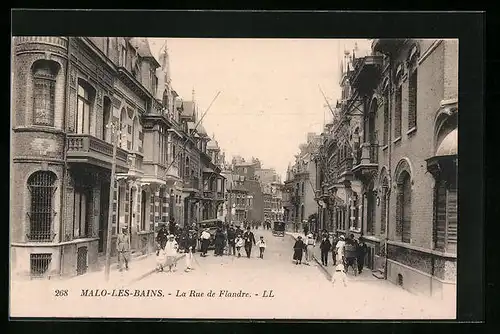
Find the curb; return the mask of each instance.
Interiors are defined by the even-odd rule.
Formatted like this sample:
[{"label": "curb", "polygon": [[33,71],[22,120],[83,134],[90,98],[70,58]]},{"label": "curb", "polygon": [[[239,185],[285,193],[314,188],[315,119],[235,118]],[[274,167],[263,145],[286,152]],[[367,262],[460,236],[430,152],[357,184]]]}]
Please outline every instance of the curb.
[{"label": "curb", "polygon": [[[325,267],[321,264],[320,263],[316,257],[315,254],[312,254],[313,259],[314,259],[318,266],[319,267],[321,268],[323,272],[326,276],[328,280],[331,280],[331,275]],[[296,240],[296,239],[292,234],[288,234],[292,239]]]}]

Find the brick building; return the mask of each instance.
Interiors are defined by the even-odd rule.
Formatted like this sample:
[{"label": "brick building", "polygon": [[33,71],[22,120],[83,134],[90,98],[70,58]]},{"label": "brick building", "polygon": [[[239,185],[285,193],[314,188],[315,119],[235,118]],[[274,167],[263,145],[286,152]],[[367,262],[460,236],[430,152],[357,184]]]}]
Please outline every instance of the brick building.
[{"label": "brick building", "polygon": [[[194,210],[188,205],[203,198],[201,183],[192,182],[197,178],[202,179],[203,167],[211,168],[210,179],[223,186],[220,170],[207,154],[206,143],[210,140],[202,128],[194,128],[195,115],[190,114],[190,103],[182,101],[171,87],[168,54],[166,48],[158,60],[151,54],[146,38],[42,37],[16,37],[13,42],[12,121],[11,236],[11,272],[17,276],[51,276],[84,274],[88,268],[95,270],[105,254],[107,237],[113,242],[111,255],[115,256],[114,242],[122,226],[128,226],[131,233],[132,252],[142,254],[152,250],[155,228],[161,221],[165,222],[172,216],[182,222],[190,219]],[[114,137],[118,139],[116,161],[117,178],[113,181],[114,189],[110,195],[110,176]],[[221,204],[222,197],[215,195],[208,200]],[[112,236],[107,236],[108,224],[112,227]],[[108,222],[108,210],[112,210],[112,221]],[[191,163],[203,160],[201,165]],[[119,132],[114,133],[112,123]],[[217,194],[217,189],[207,188]]]},{"label": "brick building", "polygon": [[[316,155],[322,166],[318,171],[321,198],[328,208],[334,206],[333,230],[340,234],[348,233],[365,239],[369,248],[366,261],[368,267],[383,274],[387,279],[411,291],[453,301],[456,293],[457,194],[456,175],[457,171],[458,59],[458,42],[454,40],[411,40],[378,39],[373,41],[372,54],[364,57],[350,57],[351,67],[348,75],[350,92],[345,103],[339,103],[339,115],[323,134],[325,140]],[[339,179],[339,173],[344,167],[334,152],[342,153],[342,137],[333,130],[341,123],[352,124],[353,117],[342,117],[353,113],[348,108],[353,105],[360,111],[361,126],[349,135],[352,164],[348,170],[349,179]],[[351,194],[344,204],[338,190],[349,187]],[[347,205],[347,210],[338,212],[342,205]],[[329,173],[334,176],[326,180]]]}]

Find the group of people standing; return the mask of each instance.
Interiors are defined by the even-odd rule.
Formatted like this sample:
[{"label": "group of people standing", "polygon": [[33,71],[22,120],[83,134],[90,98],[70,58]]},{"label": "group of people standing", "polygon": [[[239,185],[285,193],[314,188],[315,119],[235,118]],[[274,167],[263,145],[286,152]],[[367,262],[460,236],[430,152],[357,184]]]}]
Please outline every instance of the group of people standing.
[{"label": "group of people standing", "polygon": [[[259,247],[259,257],[263,258],[265,248],[267,247],[262,235],[257,242],[254,234],[251,230],[251,226],[247,226],[246,231],[243,231],[239,226],[235,227],[232,223],[226,230],[225,232],[221,229],[217,230],[214,237],[215,248],[214,253],[215,256],[222,256],[224,253],[224,249],[227,244],[227,254],[239,257],[241,257],[241,248],[244,248],[247,258],[251,258],[252,249],[254,245]],[[203,240],[206,240],[207,235],[204,239],[203,233],[209,234],[207,230],[202,233],[202,253],[206,254],[206,247],[203,246]]]},{"label": "group of people standing", "polygon": [[168,226],[162,224],[156,235],[157,249],[156,253],[157,259],[157,270],[162,273],[166,267],[169,272],[175,271],[177,263],[177,258],[179,250],[183,250],[186,254],[186,267],[185,271],[189,271],[193,269],[191,264],[193,251],[195,253],[196,245],[197,233],[194,225],[191,229],[187,229],[184,231],[176,224],[174,219],[172,217],[169,221]]},{"label": "group of people standing", "polygon": [[302,259],[305,254],[306,264],[308,264],[312,260],[313,254],[313,249],[316,245],[316,242],[312,233],[308,233],[304,241],[301,236],[298,236],[293,248],[294,250],[293,260],[294,260],[296,265],[302,264]]}]

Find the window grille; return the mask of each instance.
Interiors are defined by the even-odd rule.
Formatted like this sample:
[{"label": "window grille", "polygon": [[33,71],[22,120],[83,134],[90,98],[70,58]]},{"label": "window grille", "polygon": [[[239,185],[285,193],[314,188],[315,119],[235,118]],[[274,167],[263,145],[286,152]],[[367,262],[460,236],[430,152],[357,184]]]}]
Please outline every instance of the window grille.
[{"label": "window grille", "polygon": [[34,108],[33,123],[37,125],[41,125],[54,126],[55,93],[55,80],[51,78],[43,77],[34,77]]},{"label": "window grille", "polygon": [[77,275],[82,275],[86,273],[88,268],[87,263],[87,254],[88,252],[87,247],[83,246],[85,247],[79,247],[77,251]]},{"label": "window grille", "polygon": [[39,171],[30,176],[28,183],[28,188],[31,194],[31,205],[30,210],[28,213],[30,223],[28,235],[28,239],[31,241],[48,242],[52,241],[54,236],[52,232],[52,221],[55,215],[55,211],[53,209],[53,199],[56,188],[54,185],[56,178],[55,174],[51,172]]},{"label": "window grille", "polygon": [[31,278],[37,278],[42,277],[47,273],[49,266],[51,262],[51,258],[52,254],[48,253],[37,253],[33,254],[30,254],[30,274]]}]

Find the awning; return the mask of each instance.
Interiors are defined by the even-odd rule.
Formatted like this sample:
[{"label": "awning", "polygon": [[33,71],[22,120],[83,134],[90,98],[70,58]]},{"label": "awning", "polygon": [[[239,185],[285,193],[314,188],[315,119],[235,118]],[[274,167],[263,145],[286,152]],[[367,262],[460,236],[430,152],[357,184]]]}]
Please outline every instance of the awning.
[{"label": "awning", "polygon": [[203,172],[206,173],[215,173],[215,172],[213,169],[209,168],[205,168],[207,167],[203,168]]}]

